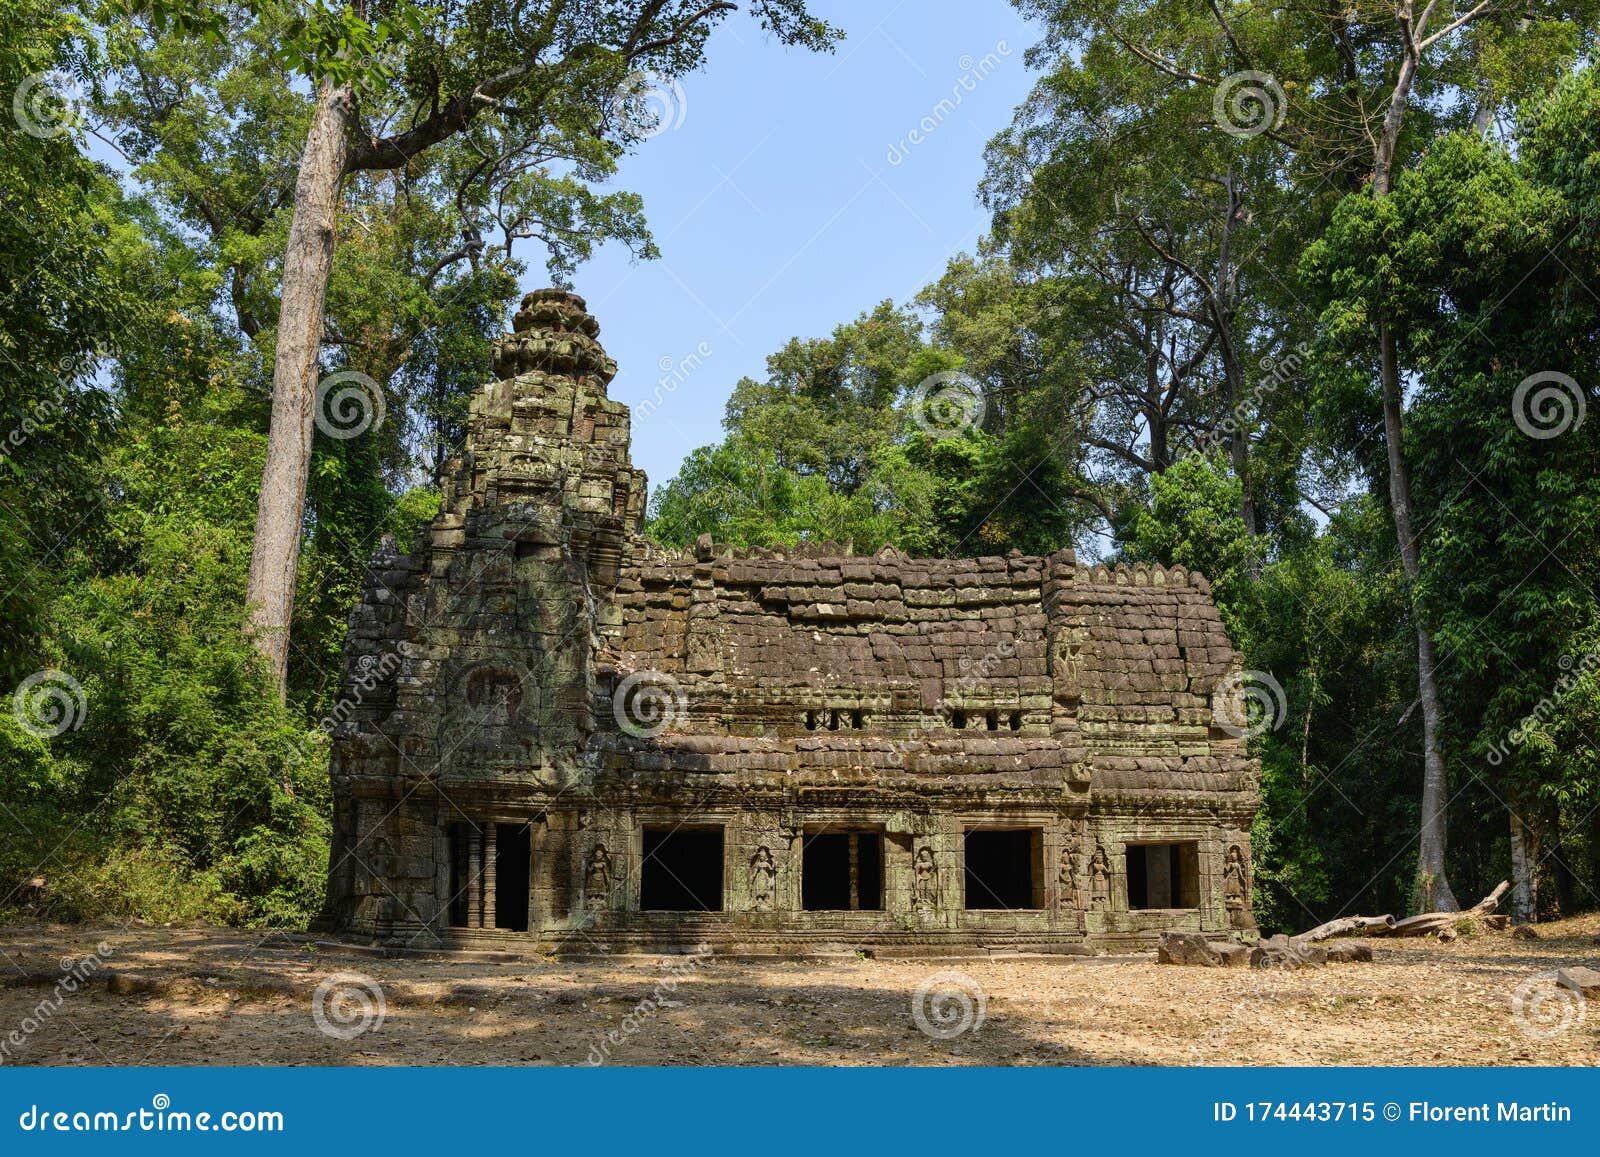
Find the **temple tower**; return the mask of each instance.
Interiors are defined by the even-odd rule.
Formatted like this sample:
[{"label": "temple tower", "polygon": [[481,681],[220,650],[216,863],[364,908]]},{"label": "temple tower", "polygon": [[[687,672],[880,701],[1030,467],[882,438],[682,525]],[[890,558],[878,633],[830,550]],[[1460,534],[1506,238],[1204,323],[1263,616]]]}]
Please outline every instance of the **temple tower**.
[{"label": "temple tower", "polygon": [[561,790],[580,776],[585,739],[595,727],[597,642],[615,616],[612,598],[625,548],[642,525],[646,479],[629,461],[629,410],[605,394],[617,368],[598,341],[599,326],[576,294],[551,288],[525,296],[512,333],[495,341],[494,379],[473,396],[464,447],[446,466],[441,505],[422,550],[403,558],[388,543],[373,560],[363,598],[352,615],[346,658],[345,687],[331,768],[336,801],[329,912],[337,926],[438,927],[442,905],[460,890],[447,879],[479,868],[460,865],[439,837],[456,816],[482,827],[476,858],[493,855],[493,820],[508,808],[515,812],[533,789]]}]

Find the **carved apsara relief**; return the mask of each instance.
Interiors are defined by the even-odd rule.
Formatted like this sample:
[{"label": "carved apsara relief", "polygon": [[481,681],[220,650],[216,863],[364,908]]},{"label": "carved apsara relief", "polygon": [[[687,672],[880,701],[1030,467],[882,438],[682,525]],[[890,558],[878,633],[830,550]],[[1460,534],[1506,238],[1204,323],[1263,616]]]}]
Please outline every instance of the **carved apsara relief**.
[{"label": "carved apsara relief", "polygon": [[773,906],[777,869],[771,852],[766,845],[760,845],[750,859],[749,872],[750,902],[752,910],[763,911],[771,910]]},{"label": "carved apsara relief", "polygon": [[1089,645],[1088,631],[1082,626],[1063,627],[1053,641],[1050,653],[1050,666],[1053,696],[1058,703],[1064,705],[1073,704],[1082,698],[1082,685]]},{"label": "carved apsara relief", "polygon": [[597,844],[591,852],[587,865],[585,879],[585,894],[587,907],[592,911],[603,910],[609,906],[609,902],[613,873],[610,855],[604,844]]},{"label": "carved apsara relief", "polygon": [[1096,911],[1104,911],[1110,907],[1111,873],[1110,859],[1103,845],[1097,844],[1089,865],[1091,904],[1091,908]]},{"label": "carved apsara relief", "polygon": [[1231,929],[1247,930],[1256,928],[1251,904],[1252,870],[1248,853],[1242,844],[1236,842],[1229,845],[1225,854],[1223,881],[1224,904]]},{"label": "carved apsara relief", "polygon": [[931,849],[926,846],[919,848],[914,858],[914,906],[919,915],[931,915],[937,910],[939,893],[939,869]]}]

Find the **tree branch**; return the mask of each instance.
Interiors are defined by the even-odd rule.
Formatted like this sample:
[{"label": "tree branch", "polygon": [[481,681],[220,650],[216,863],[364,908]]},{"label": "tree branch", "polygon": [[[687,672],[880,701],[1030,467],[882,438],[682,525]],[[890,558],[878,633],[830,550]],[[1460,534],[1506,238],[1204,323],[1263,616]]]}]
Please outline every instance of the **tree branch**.
[{"label": "tree branch", "polygon": [[[1450,23],[1420,42],[1418,50],[1426,50],[1443,37],[1473,21],[1492,6],[1491,0],[1481,0],[1474,7]],[[1433,5],[1430,4],[1418,26],[1418,33],[1425,27],[1427,18],[1431,13]]]},{"label": "tree branch", "polygon": [[717,12],[737,10],[737,6],[725,0],[715,0],[684,19],[670,32],[664,36],[641,44],[626,53],[627,59],[631,61],[641,56],[676,45],[699,21]]}]

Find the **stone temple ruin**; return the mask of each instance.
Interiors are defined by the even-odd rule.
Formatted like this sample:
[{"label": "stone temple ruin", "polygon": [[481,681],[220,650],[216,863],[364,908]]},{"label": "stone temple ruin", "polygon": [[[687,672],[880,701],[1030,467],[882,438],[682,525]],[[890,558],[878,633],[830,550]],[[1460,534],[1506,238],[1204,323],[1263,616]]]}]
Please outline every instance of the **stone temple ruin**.
[{"label": "stone temple ruin", "polygon": [[1201,575],[1179,569],[1083,566],[1069,549],[1044,557],[912,559],[890,548],[866,556],[829,542],[737,552],[703,538],[690,553],[664,551],[640,537],[647,484],[629,460],[629,410],[605,394],[615,369],[579,296],[552,289],[531,294],[494,352],[495,379],[473,398],[465,450],[449,466],[441,511],[417,554],[379,550],[352,620],[333,752],[334,838],[325,924],[337,931],[400,943],[515,944],[575,953],[711,944],[716,950],[1071,951],[1149,944],[1167,930],[1253,937],[1249,833],[1259,794],[1241,728],[1219,725],[1218,700],[1237,701],[1237,660]]}]

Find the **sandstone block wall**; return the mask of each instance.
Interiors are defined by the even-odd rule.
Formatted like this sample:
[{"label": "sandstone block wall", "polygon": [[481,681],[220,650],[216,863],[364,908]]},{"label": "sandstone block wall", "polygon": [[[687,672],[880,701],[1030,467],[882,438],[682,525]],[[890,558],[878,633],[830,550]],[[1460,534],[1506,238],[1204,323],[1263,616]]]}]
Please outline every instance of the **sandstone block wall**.
[{"label": "sandstone block wall", "polygon": [[[450,466],[442,510],[416,555],[380,550],[351,623],[342,722],[334,736],[335,839],[327,919],[338,929],[369,935],[459,942],[522,934],[570,951],[700,940],[784,950],[819,943],[1138,944],[1171,927],[1248,934],[1249,828],[1257,806],[1256,771],[1241,738],[1216,725],[1216,699],[1237,661],[1202,576],[1179,569],[1083,566],[1072,554],[917,560],[889,548],[864,557],[835,542],[738,552],[704,539],[690,552],[663,552],[640,537],[646,484],[628,458],[628,411],[604,393],[615,370],[579,297],[549,290],[530,296],[494,355],[497,378],[474,398],[466,449]],[[713,901],[691,911],[643,911],[646,833],[681,827],[722,831],[721,884]],[[881,908],[808,912],[803,903],[806,850],[818,832],[866,832],[881,851]],[[999,911],[967,906],[969,831],[1017,831],[1013,872],[1028,901]]]}]

